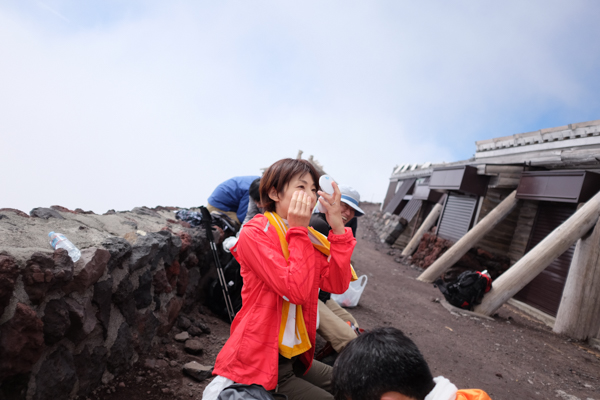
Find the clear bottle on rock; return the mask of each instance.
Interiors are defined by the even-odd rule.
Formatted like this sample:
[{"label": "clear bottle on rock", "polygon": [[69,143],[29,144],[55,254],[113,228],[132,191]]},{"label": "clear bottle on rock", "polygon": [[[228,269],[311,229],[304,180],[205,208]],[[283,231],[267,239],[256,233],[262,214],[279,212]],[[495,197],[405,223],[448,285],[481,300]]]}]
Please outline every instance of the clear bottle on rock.
[{"label": "clear bottle on rock", "polygon": [[79,249],[70,241],[63,234],[52,232],[51,231],[48,235],[50,239],[50,244],[55,250],[60,248],[66,250],[74,263],[80,259],[81,253]]}]

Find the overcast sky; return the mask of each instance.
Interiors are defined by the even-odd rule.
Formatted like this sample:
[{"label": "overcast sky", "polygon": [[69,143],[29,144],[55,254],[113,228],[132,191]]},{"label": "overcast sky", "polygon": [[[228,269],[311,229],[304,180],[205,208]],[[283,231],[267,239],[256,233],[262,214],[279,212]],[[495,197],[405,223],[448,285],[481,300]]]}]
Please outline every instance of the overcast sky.
[{"label": "overcast sky", "polygon": [[471,157],[475,151],[474,141],[600,118],[600,1],[538,1],[288,1],[0,0],[0,206],[24,210],[55,205],[103,212],[143,206],[169,205],[186,207],[202,205],[217,184],[235,175],[260,175],[260,169],[283,157],[295,157],[299,149],[319,160],[334,178],[359,190],[364,201],[382,201],[393,166],[404,163],[454,161]]}]

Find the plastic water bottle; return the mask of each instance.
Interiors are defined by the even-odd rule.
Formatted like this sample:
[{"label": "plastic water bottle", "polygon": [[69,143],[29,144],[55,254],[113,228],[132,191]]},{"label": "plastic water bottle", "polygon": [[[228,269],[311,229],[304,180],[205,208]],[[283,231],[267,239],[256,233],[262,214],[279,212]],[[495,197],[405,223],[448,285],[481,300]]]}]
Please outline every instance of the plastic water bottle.
[{"label": "plastic water bottle", "polygon": [[73,262],[77,262],[80,258],[81,254],[80,250],[70,241],[62,234],[53,232],[50,232],[48,235],[50,239],[50,245],[55,249],[64,249],[67,251]]},{"label": "plastic water bottle", "polygon": [[[327,175],[322,175],[319,180],[319,185],[322,191],[328,194],[332,195],[334,192],[334,190],[332,185],[333,179]],[[324,213],[327,211],[323,205],[317,199],[317,207],[319,211],[319,212]]]}]

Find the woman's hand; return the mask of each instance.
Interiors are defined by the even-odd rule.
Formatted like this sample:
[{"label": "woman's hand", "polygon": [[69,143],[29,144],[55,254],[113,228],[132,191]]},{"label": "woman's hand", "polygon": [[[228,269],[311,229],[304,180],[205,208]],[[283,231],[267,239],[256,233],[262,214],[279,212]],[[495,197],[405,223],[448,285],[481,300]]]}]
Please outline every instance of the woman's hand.
[{"label": "woman's hand", "polygon": [[313,208],[312,199],[309,195],[303,191],[295,191],[292,197],[288,211],[287,217],[288,223],[290,227],[308,227],[312,213]]},{"label": "woman's hand", "polygon": [[317,192],[321,197],[318,199],[326,210],[326,218],[328,223],[331,227],[334,234],[342,234],[345,232],[345,228],[341,212],[342,209],[341,204],[341,193],[336,182],[331,182],[334,189],[334,194],[330,195],[322,191]]}]

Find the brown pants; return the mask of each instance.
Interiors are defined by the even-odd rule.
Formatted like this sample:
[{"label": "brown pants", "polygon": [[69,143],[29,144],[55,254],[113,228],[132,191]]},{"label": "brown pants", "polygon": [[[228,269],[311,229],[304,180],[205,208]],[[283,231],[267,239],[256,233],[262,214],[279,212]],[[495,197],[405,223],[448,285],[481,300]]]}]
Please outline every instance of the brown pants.
[{"label": "brown pants", "polygon": [[207,203],[206,207],[209,212],[217,211],[225,214],[229,217],[234,221],[240,223],[240,221],[239,221],[236,213],[234,212],[228,211],[224,211],[213,206]]},{"label": "brown pants", "polygon": [[357,337],[356,333],[345,321],[349,321],[358,327],[357,322],[351,314],[341,307],[333,300],[330,299],[325,303],[319,300],[318,305],[318,309],[320,321],[317,331],[326,341],[330,342],[335,351],[339,353],[344,349],[349,342]]},{"label": "brown pants", "polygon": [[296,357],[289,359],[279,356],[278,384],[275,391],[286,395],[289,400],[332,400],[331,387],[331,379],[332,367],[315,360],[314,359],[310,370],[303,376],[304,365]]}]

